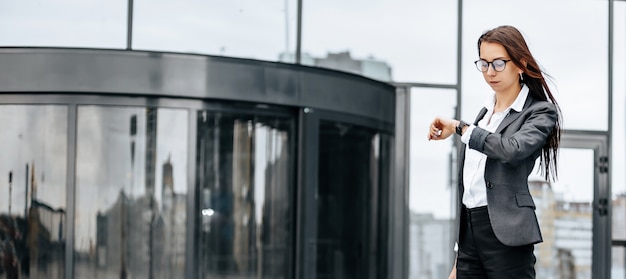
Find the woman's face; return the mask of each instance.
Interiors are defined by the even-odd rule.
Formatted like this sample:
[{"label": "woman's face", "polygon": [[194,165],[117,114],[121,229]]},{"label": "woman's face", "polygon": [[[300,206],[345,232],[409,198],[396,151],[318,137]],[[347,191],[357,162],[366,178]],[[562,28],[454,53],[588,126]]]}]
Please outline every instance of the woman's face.
[{"label": "woman's face", "polygon": [[503,46],[497,43],[482,42],[480,46],[480,59],[489,62],[499,59],[506,61],[504,70],[500,71],[496,71],[493,64],[489,64],[487,71],[483,72],[483,76],[485,80],[496,93],[503,93],[511,91],[519,92],[520,88],[519,79],[520,75],[523,71],[516,66],[510,59],[509,55]]}]

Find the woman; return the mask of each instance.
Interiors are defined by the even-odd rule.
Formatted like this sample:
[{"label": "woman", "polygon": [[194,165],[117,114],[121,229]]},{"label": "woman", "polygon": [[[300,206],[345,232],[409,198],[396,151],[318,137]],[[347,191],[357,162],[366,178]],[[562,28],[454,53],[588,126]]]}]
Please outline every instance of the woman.
[{"label": "woman", "polygon": [[530,51],[521,33],[513,26],[501,26],[485,32],[478,40],[479,59],[474,63],[494,92],[471,125],[462,121],[438,117],[433,120],[429,128],[428,140],[443,140],[455,133],[461,136],[462,150],[459,160],[459,198],[461,205],[457,258],[449,278],[535,278],[533,245],[543,241],[535,212],[535,207],[527,182],[537,158],[540,157],[540,166],[546,180],[555,178],[557,153],[560,137],[560,109],[547,84],[543,73]]}]

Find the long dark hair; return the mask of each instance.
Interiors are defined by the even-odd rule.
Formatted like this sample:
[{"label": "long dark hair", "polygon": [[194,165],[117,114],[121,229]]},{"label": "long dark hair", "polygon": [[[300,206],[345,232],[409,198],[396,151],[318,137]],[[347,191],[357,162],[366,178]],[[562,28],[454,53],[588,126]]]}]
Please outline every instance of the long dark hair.
[{"label": "long dark hair", "polygon": [[519,30],[512,26],[505,25],[494,28],[482,34],[478,40],[478,52],[480,57],[480,47],[483,42],[497,43],[503,46],[506,50],[514,64],[523,71],[520,77],[520,81],[526,84],[529,89],[529,93],[533,98],[544,101],[548,101],[555,105],[558,112],[558,116],[554,127],[541,151],[541,155],[540,166],[546,181],[557,179],[557,158],[561,132],[561,110],[550,89],[544,76],[551,77],[543,71],[542,71],[530,51],[523,36]]}]

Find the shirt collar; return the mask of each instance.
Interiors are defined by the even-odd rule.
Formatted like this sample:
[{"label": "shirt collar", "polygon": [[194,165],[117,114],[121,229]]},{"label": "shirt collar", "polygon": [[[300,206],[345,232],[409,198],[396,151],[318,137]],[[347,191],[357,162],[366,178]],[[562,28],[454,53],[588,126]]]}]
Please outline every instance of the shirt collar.
[{"label": "shirt collar", "polygon": [[[518,112],[522,110],[528,96],[529,90],[529,88],[524,84],[522,84],[522,87],[516,99],[505,111],[512,109]],[[495,93],[493,93],[493,95],[487,98],[485,101],[483,106],[488,109],[489,112],[493,111],[493,110],[495,103]]]}]

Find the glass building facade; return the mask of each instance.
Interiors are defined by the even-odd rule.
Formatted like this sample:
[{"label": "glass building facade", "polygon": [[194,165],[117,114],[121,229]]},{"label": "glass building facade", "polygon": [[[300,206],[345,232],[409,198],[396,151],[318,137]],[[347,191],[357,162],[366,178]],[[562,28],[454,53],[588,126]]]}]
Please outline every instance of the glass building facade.
[{"label": "glass building facade", "polygon": [[538,277],[626,278],[626,82],[626,2],[622,0],[529,0],[521,4],[495,0],[387,1],[231,1],[104,0],[0,1],[0,155],[0,214],[3,220],[1,255],[8,260],[0,270],[0,276],[17,274],[25,278],[373,278],[415,279],[446,278],[454,261],[457,196],[454,177],[458,146],[452,141],[432,143],[424,138],[427,125],[435,115],[473,120],[490,90],[472,63],[477,57],[476,40],[484,31],[505,23],[520,28],[533,54],[552,78],[550,83],[563,112],[564,132],[558,181],[549,183],[533,175],[530,182],[545,241],[536,247]]}]

